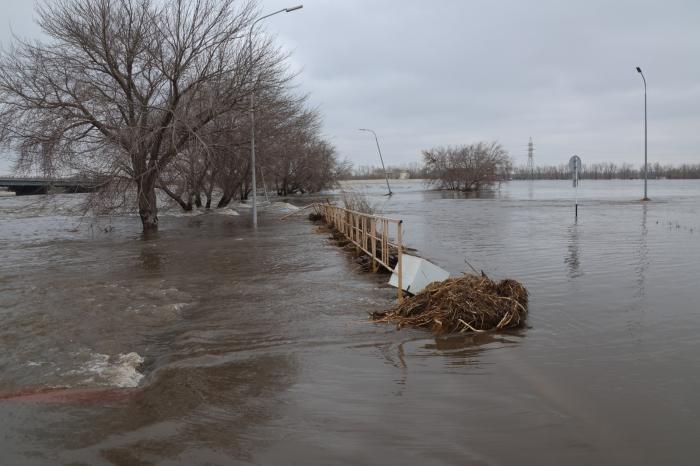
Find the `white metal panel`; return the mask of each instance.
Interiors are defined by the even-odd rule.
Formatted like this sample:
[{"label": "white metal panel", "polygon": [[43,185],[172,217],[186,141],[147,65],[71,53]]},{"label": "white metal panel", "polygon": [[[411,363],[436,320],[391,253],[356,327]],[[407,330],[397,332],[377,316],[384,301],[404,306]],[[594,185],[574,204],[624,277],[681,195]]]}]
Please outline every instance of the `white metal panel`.
[{"label": "white metal panel", "polygon": [[[409,293],[416,294],[423,290],[429,284],[436,281],[443,281],[450,277],[448,272],[424,259],[406,254],[402,254],[402,269],[403,273],[402,288]],[[398,287],[398,276],[394,271],[389,282],[390,286]]]}]

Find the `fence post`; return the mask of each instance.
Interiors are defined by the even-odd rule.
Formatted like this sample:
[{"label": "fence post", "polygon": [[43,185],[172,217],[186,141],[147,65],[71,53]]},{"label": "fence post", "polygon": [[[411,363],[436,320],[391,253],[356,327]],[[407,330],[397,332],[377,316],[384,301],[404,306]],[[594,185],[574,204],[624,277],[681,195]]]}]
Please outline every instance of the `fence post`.
[{"label": "fence post", "polygon": [[390,266],[390,262],[388,258],[389,247],[388,244],[388,221],[384,219],[382,222],[382,259],[384,263]]},{"label": "fence post", "polygon": [[[352,242],[358,255],[364,252],[371,255],[371,270],[376,273],[382,263],[388,270],[397,273],[398,285],[398,303],[403,302],[403,234],[402,227],[403,221],[367,215],[330,205],[314,204],[314,210],[322,214],[327,223],[331,223],[335,230],[343,235]],[[395,267],[391,270],[391,249],[390,224],[397,224],[396,234],[397,260]]]},{"label": "fence post", "polygon": [[399,220],[397,227],[397,245],[398,253],[397,266],[398,288],[398,301],[400,304],[403,300],[402,279],[403,278],[402,274],[403,270],[402,263],[402,220]]},{"label": "fence post", "polygon": [[372,259],[372,273],[376,273],[378,269],[376,259],[377,256],[376,251],[376,219],[370,219],[370,231],[371,229],[370,236],[371,245]]},{"label": "fence post", "polygon": [[356,255],[359,256],[361,255],[361,250],[359,245],[360,243],[360,219],[358,215],[353,213],[353,219],[354,219],[353,223],[355,227],[354,234],[354,238],[356,246]]},{"label": "fence post", "polygon": [[367,218],[363,216],[362,219],[362,245],[365,250],[369,249],[368,248],[367,237]]}]

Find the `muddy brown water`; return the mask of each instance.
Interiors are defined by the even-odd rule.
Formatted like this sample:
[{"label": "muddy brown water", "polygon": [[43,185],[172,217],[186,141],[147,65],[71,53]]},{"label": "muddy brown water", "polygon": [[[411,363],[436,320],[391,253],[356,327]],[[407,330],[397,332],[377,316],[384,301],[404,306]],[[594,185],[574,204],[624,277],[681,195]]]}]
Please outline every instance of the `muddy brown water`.
[{"label": "muddy brown water", "polygon": [[437,339],[425,332],[368,323],[367,313],[390,305],[396,293],[385,285],[386,277],[359,273],[353,261],[301,218],[280,222],[283,209],[265,211],[258,231],[251,230],[247,215],[163,215],[161,232],[154,238],[141,238],[135,216],[80,220],[74,212],[77,196],[0,198],[0,465],[88,464],[417,464],[509,465],[514,464],[698,464],[700,428],[700,299],[700,181],[656,181],[650,184],[652,203],[639,204],[640,182],[583,182],[578,223],[573,220],[573,191],[567,182],[511,182],[492,195],[469,199],[454,194],[426,191],[420,182],[395,182],[392,198],[383,197],[381,183],[352,183],[351,188],[367,192],[386,215],[403,218],[408,244],[455,275],[467,269],[465,259],[494,278],[512,277],[523,281],[532,295],[528,327],[518,332]]}]

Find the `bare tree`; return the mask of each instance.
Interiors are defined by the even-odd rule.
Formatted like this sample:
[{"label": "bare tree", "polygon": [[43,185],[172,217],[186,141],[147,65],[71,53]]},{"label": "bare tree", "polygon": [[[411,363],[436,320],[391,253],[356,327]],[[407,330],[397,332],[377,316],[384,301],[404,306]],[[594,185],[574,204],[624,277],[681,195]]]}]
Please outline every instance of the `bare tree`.
[{"label": "bare tree", "polygon": [[339,163],[334,147],[321,136],[321,117],[318,110],[306,108],[306,97],[297,98],[289,95],[282,95],[275,98],[265,107],[267,111],[261,115],[264,124],[261,129],[263,143],[260,148],[261,158],[261,165],[274,185],[278,194],[285,195],[296,193],[316,192],[335,184]]},{"label": "bare tree", "polygon": [[[257,166],[258,174],[268,187],[273,187],[278,195],[298,193],[316,192],[331,186],[335,181],[339,164],[334,147],[321,137],[321,118],[318,111],[308,109],[306,104],[307,98],[295,96],[285,88],[269,88],[264,92],[258,93],[256,114],[257,154]],[[223,193],[218,206],[227,205],[235,196],[238,189],[238,198],[245,199],[249,191],[249,126],[243,124],[238,131],[227,133],[230,137],[225,144],[232,148],[227,156],[218,156],[215,171],[218,185]]]},{"label": "bare tree", "polygon": [[446,189],[466,191],[477,191],[498,181],[506,179],[511,166],[511,160],[506,151],[496,142],[489,143],[479,142],[480,143],[451,147],[439,147],[423,151],[424,162],[429,178],[433,179],[442,189]]},{"label": "bare tree", "polygon": [[[236,110],[254,86],[281,75],[283,57],[267,42],[255,44],[253,60],[248,59],[245,34],[256,14],[254,3],[229,0],[55,0],[38,6],[39,25],[51,40],[44,42],[16,41],[14,48],[0,57],[0,140],[19,151],[21,164],[41,167],[47,171],[83,171],[105,175],[109,185],[124,187],[123,183],[111,183],[114,178],[130,180],[136,191],[136,202],[145,232],[156,230],[158,225],[156,191],[160,176],[173,161],[180,157],[191,160],[193,143],[216,120]],[[251,68],[256,68],[256,82],[252,82]]]},{"label": "bare tree", "polygon": [[[256,98],[257,169],[264,186],[272,188],[280,195],[320,191],[334,184],[340,169],[347,169],[347,164],[343,165],[338,160],[333,147],[320,136],[321,118],[317,110],[309,110],[306,105],[306,98],[293,95],[287,86],[261,87]],[[160,188],[186,211],[201,205],[201,192],[207,197],[206,205],[210,207],[215,186],[220,197],[217,207],[225,207],[234,199],[245,200],[250,192],[250,121],[247,108],[214,119],[181,153],[160,176]]]}]

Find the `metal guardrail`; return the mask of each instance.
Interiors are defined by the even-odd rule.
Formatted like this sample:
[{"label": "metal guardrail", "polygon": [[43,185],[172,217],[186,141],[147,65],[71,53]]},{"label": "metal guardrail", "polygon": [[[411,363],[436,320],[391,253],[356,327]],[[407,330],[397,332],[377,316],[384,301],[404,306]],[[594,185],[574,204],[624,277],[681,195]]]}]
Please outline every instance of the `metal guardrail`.
[{"label": "metal guardrail", "polygon": [[[376,272],[380,265],[389,271],[397,274],[398,282],[398,301],[401,302],[403,298],[403,274],[402,253],[403,249],[402,242],[402,220],[393,219],[354,211],[330,204],[315,203],[313,207],[314,211],[323,217],[326,223],[342,234],[360,250],[370,256],[372,271]],[[392,268],[390,264],[391,247],[396,248],[397,256],[396,266]]]}]

